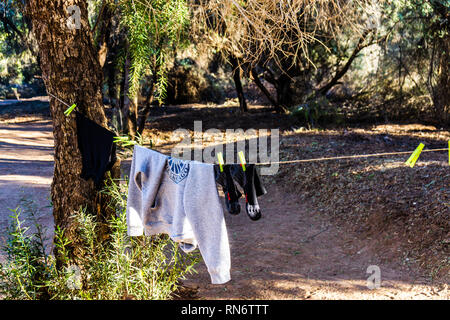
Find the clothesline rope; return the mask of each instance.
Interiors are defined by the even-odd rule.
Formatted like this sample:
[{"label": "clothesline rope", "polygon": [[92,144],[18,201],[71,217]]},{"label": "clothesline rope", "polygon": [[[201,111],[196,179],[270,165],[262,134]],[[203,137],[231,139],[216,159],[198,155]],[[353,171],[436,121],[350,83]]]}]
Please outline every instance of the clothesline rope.
[{"label": "clothesline rope", "polygon": [[[291,164],[311,162],[322,161],[335,160],[348,159],[363,158],[374,157],[394,155],[401,155],[410,154],[415,151],[405,151],[403,152],[379,153],[374,154],[356,155],[347,156],[327,157],[318,158],[310,159],[301,159],[281,161],[274,162],[260,163],[256,163],[253,165],[260,166],[276,164]],[[449,148],[442,148],[440,149],[430,149],[422,150],[422,153],[425,152],[449,151]],[[227,163],[224,165],[240,165],[240,163]],[[119,181],[124,182],[129,182],[125,179],[119,179]]]},{"label": "clothesline rope", "polygon": [[70,107],[72,106],[62,100],[56,96],[47,91],[48,95],[49,95],[57,100],[63,104],[68,107]]},{"label": "clothesline rope", "polygon": [[[331,157],[327,157],[308,159],[303,159],[289,160],[273,162],[259,163],[254,164],[261,166],[275,164],[291,164],[309,162],[325,161],[332,160],[350,159],[363,158],[374,157],[394,155],[399,155],[410,154],[415,151],[405,151],[403,152],[380,153],[373,154],[355,155],[343,156]],[[448,151],[448,148],[443,148],[441,149],[432,149],[422,150],[422,152],[429,152]]]}]

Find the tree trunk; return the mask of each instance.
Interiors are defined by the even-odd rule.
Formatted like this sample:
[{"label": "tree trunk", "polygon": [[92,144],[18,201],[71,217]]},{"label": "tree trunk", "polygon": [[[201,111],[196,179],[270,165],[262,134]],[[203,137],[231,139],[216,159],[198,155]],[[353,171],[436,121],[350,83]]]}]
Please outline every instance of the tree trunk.
[{"label": "tree trunk", "polygon": [[290,92],[291,90],[290,88],[292,80],[290,76],[286,74],[282,73],[276,81],[275,85],[277,90],[277,104],[280,105],[289,106],[291,103],[292,96]]},{"label": "tree trunk", "polygon": [[126,57],[124,67],[124,72],[121,89],[121,107],[123,118],[123,125],[124,133],[128,134],[133,141],[135,139],[137,131],[138,101],[138,97],[137,93],[131,97],[130,92],[130,75],[131,61],[130,54],[128,50],[128,43],[126,47],[127,56]]},{"label": "tree trunk", "polygon": [[434,42],[430,60],[430,68],[428,78],[428,88],[430,92],[435,110],[436,117],[441,124],[450,125],[450,74],[448,65],[450,60],[450,24],[448,18],[448,7],[441,1],[429,1],[435,15],[440,17],[440,24],[432,27],[437,31],[438,30],[445,34],[440,38],[436,33],[433,40]]},{"label": "tree trunk", "polygon": [[[106,127],[107,121],[103,108],[101,88],[102,84],[102,71],[98,59],[98,53],[93,44],[92,35],[88,21],[87,2],[82,0],[31,0],[27,2],[26,13],[31,19],[34,34],[38,43],[41,69],[45,85],[48,92],[69,104],[76,103],[78,111],[99,124]],[[54,174],[51,190],[55,225],[64,229],[66,237],[72,242],[69,248],[71,260],[76,261],[81,254],[77,247],[78,238],[73,217],[82,207],[93,213],[100,213],[102,206],[100,202],[101,198],[95,188],[92,180],[86,181],[81,178],[82,162],[78,147],[75,114],[65,117],[64,112],[68,107],[53,97],[50,101],[50,109],[53,122],[53,131],[55,147],[54,163]],[[79,28],[71,28],[67,23],[73,13],[67,10],[69,6],[76,6],[81,14],[79,18]],[[55,254],[58,259],[58,253],[55,247]],[[117,175],[117,162],[115,169]]]},{"label": "tree trunk", "polygon": [[128,107],[129,103],[128,96],[127,97],[126,93],[128,90],[128,83],[129,71],[128,73],[129,65],[129,59],[127,58],[126,57],[125,61],[122,74],[120,79],[119,96],[119,109],[121,116],[121,129],[123,134],[128,134],[128,125],[126,119],[128,111]]},{"label": "tree trunk", "polygon": [[154,94],[156,90],[156,84],[155,86],[156,80],[156,76],[153,76],[148,93],[146,98],[145,107],[142,111],[140,116],[138,119],[138,132],[141,136],[142,135],[144,131],[147,118],[149,117],[153,102],[154,102]]},{"label": "tree trunk", "polygon": [[120,107],[122,115],[123,122],[122,126],[124,134],[128,134],[130,129],[128,120],[129,118],[130,106],[131,102],[128,95],[129,89],[129,78],[130,74],[129,74],[131,62],[128,51],[128,44],[126,48],[127,55],[125,60],[124,67],[123,76],[121,84],[120,103]]},{"label": "tree trunk", "polygon": [[230,60],[233,71],[233,77],[235,84],[238,97],[240,105],[240,108],[242,112],[247,112],[248,110],[247,104],[245,98],[241,81],[241,74],[240,76],[241,71],[237,58],[231,55]]},{"label": "tree trunk", "polygon": [[[439,49],[438,59],[437,57],[436,83],[434,86],[431,84],[431,94],[436,116],[438,120],[441,124],[449,125],[450,115],[450,74],[448,69],[448,65],[450,60],[450,37],[447,36],[446,38],[442,39],[438,45]],[[432,79],[430,79],[430,83],[433,83]],[[430,58],[434,60],[434,57]]]},{"label": "tree trunk", "polygon": [[110,59],[111,59],[111,63],[104,65],[104,73],[107,77],[108,91],[108,95],[111,106],[115,109],[120,109],[119,96],[119,91],[120,91],[117,79],[118,78],[117,65],[116,61],[117,59],[117,48],[113,48],[109,53]]},{"label": "tree trunk", "polygon": [[136,93],[130,98],[129,112],[127,117],[129,133],[131,139],[134,141],[137,135],[137,128],[138,108],[138,94]]},{"label": "tree trunk", "polygon": [[271,95],[270,93],[260,80],[257,72],[255,68],[251,68],[251,72],[253,79],[255,83],[261,91],[267,98],[274,108],[277,113],[287,113],[287,109],[283,106],[279,104],[278,103]]},{"label": "tree trunk", "polygon": [[448,125],[450,125],[450,75],[449,71],[450,51],[450,36],[447,35],[444,41],[444,50],[441,57],[440,64],[441,72],[439,82],[439,87],[441,92],[442,93],[435,98],[438,114],[440,114],[441,123]]},{"label": "tree trunk", "polygon": [[115,13],[114,6],[115,5],[113,0],[104,0],[99,14],[95,25],[93,31],[96,36],[96,44],[98,52],[100,65],[104,67],[108,54],[110,49],[108,45],[110,41],[109,40],[112,30],[112,26],[113,18]]}]

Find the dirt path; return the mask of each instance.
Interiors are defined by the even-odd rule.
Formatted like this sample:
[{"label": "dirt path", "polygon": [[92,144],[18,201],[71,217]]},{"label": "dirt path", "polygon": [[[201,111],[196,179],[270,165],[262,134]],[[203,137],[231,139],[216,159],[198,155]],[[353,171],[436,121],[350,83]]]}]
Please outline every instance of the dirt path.
[{"label": "dirt path", "polygon": [[[367,250],[370,241],[360,242],[347,230],[342,230],[312,208],[298,202],[295,195],[280,192],[278,186],[270,185],[268,195],[261,199],[264,217],[259,222],[252,222],[245,213],[238,216],[226,216],[232,250],[232,281],[224,286],[210,285],[206,269],[203,265],[199,266],[199,275],[192,276],[185,284],[198,288],[200,297],[207,299],[424,299],[446,299],[450,297],[447,286],[432,286],[426,278],[422,278],[413,271],[394,264],[388,265],[381,263]],[[371,274],[365,273],[370,265],[377,265],[381,272],[381,285],[379,289],[370,290],[367,286],[367,279]]]},{"label": "dirt path", "polygon": [[[39,222],[48,226],[51,231],[53,228],[53,218],[49,207],[50,203],[50,185],[52,180],[53,170],[53,143],[52,126],[50,121],[34,121],[30,122],[13,124],[6,124],[0,123],[0,241],[3,241],[5,229],[8,223],[8,217],[11,213],[9,209],[14,209],[21,205],[21,198],[33,199],[37,212],[37,217]],[[0,252],[0,260],[3,258]]]},{"label": "dirt path", "polygon": [[[232,257],[232,281],[222,287],[209,284],[209,277],[203,262],[197,266],[198,274],[191,275],[184,283],[188,286],[198,288],[197,298],[204,299],[444,299],[450,299],[448,286],[444,285],[436,286],[406,267],[393,264],[380,263],[367,249],[370,244],[370,238],[364,242],[358,240],[347,230],[341,229],[306,203],[298,203],[297,195],[282,193],[280,187],[273,184],[267,185],[269,193],[260,200],[264,218],[257,222],[253,222],[243,213],[237,217],[226,214]],[[48,198],[53,169],[51,124],[48,120],[18,124],[0,124],[0,228],[3,235],[9,213],[8,208],[15,208],[19,203],[22,196],[31,197],[38,205],[40,221],[52,229],[52,218]],[[365,272],[370,265],[377,265],[381,272],[381,288],[373,290],[367,289],[367,278],[371,275]]]}]

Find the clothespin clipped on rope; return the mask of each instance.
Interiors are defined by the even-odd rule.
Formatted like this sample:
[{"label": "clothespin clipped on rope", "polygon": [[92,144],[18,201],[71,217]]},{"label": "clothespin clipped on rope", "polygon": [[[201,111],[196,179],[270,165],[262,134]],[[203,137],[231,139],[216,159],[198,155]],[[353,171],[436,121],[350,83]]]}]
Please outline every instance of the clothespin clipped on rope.
[{"label": "clothespin clipped on rope", "polygon": [[243,151],[240,151],[239,154],[239,156],[241,164],[242,167],[244,172],[246,171],[246,161],[245,156]]},{"label": "clothespin clipped on rope", "polygon": [[405,162],[405,164],[411,166],[409,167],[413,168],[421,153],[425,145],[422,143],[420,143],[418,147],[416,149],[412,154],[409,159]]},{"label": "clothespin clipped on rope", "polygon": [[222,153],[218,153],[217,156],[219,163],[220,168],[220,172],[223,172],[223,168],[224,162],[223,155]]},{"label": "clothespin clipped on rope", "polygon": [[64,113],[65,116],[69,116],[77,106],[75,105],[77,104],[74,104],[68,108]]},{"label": "clothespin clipped on rope", "polygon": [[115,136],[113,142],[116,144],[121,144],[121,146],[126,147],[133,145],[133,146],[137,144],[137,142],[135,141],[129,140],[131,139],[127,136]]}]

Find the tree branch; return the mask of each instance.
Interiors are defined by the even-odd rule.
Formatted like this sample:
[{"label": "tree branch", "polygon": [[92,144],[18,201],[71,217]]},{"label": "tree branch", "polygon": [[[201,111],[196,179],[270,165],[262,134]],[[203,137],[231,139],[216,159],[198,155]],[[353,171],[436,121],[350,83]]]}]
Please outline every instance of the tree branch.
[{"label": "tree branch", "polygon": [[319,95],[320,94],[324,94],[329,91],[332,87],[336,85],[340,79],[344,76],[349,69],[351,65],[361,50],[373,44],[375,42],[370,42],[366,44],[364,44],[364,42],[369,34],[374,30],[366,30],[360,38],[352,54],[342,69],[337,72],[331,81],[318,90]]},{"label": "tree branch", "polygon": [[6,17],[5,13],[4,12],[1,16],[0,14],[0,19],[4,25],[5,26],[5,30],[8,30],[8,25],[22,40],[23,38],[23,34],[14,24],[11,20]]},{"label": "tree branch", "polygon": [[255,83],[262,92],[267,98],[274,107],[277,112],[285,112],[288,110],[282,106],[272,97],[270,93],[260,80],[257,72],[255,68],[251,68],[251,74],[253,79]]}]

